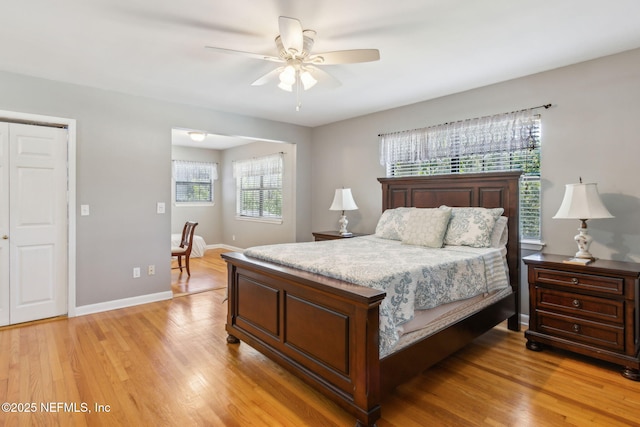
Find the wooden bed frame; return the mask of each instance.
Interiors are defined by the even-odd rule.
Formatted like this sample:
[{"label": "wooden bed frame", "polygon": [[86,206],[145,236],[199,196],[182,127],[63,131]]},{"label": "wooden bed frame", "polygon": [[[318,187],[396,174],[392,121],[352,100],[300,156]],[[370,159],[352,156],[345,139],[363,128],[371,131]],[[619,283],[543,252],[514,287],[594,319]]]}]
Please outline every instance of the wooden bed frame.
[{"label": "wooden bed frame", "polygon": [[506,319],[510,330],[520,331],[520,268],[518,194],[520,172],[394,178],[381,178],[383,210],[397,207],[480,206],[489,208],[502,207],[509,218],[508,229],[507,259],[513,293],[444,329],[381,359],[378,346],[379,305],[386,293],[292,268],[247,257],[240,253],[221,254],[228,264],[228,314],[226,327],[229,343],[245,342],[283,366],[353,414],[359,426],[374,426],[381,415],[381,399],[395,387],[455,352],[472,340]]}]

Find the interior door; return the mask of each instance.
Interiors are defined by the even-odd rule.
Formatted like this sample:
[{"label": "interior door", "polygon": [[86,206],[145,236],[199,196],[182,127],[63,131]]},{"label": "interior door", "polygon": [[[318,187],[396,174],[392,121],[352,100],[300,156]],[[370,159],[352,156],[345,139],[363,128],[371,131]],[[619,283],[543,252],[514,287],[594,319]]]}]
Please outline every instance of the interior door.
[{"label": "interior door", "polygon": [[9,170],[8,166],[9,150],[9,140],[8,136],[9,128],[8,124],[0,122],[0,326],[9,324],[9,309],[10,305],[9,298],[9,242],[8,238],[9,232]]},{"label": "interior door", "polygon": [[10,123],[9,128],[9,220],[9,262],[10,324],[61,315],[67,312],[67,146],[67,133],[66,129]]}]

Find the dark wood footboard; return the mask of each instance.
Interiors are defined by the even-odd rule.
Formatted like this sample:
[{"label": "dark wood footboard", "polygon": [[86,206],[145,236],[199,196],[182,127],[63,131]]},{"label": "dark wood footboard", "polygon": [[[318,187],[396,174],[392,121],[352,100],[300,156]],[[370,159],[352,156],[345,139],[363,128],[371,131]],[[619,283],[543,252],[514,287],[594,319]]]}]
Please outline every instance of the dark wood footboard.
[{"label": "dark wood footboard", "polygon": [[229,335],[247,343],[291,371],[354,415],[360,424],[372,427],[380,416],[380,374],[378,348],[379,305],[386,293],[309,273],[248,259],[240,253],[222,254],[228,264],[229,306],[226,329]]}]

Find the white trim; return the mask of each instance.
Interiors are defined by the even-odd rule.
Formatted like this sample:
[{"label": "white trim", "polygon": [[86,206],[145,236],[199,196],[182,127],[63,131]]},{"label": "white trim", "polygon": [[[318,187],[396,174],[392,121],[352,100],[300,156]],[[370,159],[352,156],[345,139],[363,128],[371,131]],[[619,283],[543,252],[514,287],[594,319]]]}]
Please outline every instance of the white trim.
[{"label": "white trim", "polygon": [[118,309],[166,300],[173,299],[173,294],[171,290],[162,292],[115,300],[99,303],[82,306],[76,308],[76,315],[78,316],[91,314]]},{"label": "white trim", "polygon": [[68,258],[67,285],[68,289],[67,304],[67,317],[73,317],[77,315],[76,310],[76,120],[73,119],[10,111],[0,110],[0,118],[3,119],[29,121],[55,125],[66,125],[68,136],[67,151],[68,169],[67,173],[68,185],[67,201],[68,221],[68,228],[67,232],[68,238]]},{"label": "white trim", "polygon": [[177,202],[173,202],[174,207],[178,208],[187,207],[208,207],[215,206],[215,202]]},{"label": "white trim", "polygon": [[520,245],[521,249],[535,251],[541,251],[546,245],[547,244],[539,240],[531,240],[523,239],[521,240],[520,241]]},{"label": "white trim", "polygon": [[256,222],[274,224],[279,225],[283,223],[283,222],[282,218],[272,219],[263,217],[259,217],[241,216],[235,215],[235,219],[239,221],[243,221]]},{"label": "white trim", "polygon": [[523,327],[528,328],[529,324],[529,315],[520,313],[522,314],[520,316],[520,322]]},{"label": "white trim", "polygon": [[215,244],[213,245],[208,245],[206,246],[206,250],[211,249],[216,249],[220,248],[221,249],[225,249],[233,251],[242,251],[245,249],[241,248],[232,246],[224,244]]}]

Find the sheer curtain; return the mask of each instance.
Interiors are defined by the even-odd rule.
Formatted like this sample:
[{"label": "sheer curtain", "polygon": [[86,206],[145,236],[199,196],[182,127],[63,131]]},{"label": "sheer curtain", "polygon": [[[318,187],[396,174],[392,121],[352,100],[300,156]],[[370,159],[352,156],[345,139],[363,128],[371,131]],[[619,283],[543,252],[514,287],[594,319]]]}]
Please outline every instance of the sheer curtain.
[{"label": "sheer curtain", "polygon": [[173,176],[176,181],[192,182],[195,181],[214,181],[218,179],[217,163],[180,160],[174,160]]},{"label": "sheer curtain", "polygon": [[472,154],[481,154],[503,152],[511,152],[528,148],[534,148],[539,140],[539,115],[533,114],[532,109],[465,120],[428,127],[379,135],[380,149],[380,163],[384,165],[398,163],[427,161],[442,158],[461,156]]},{"label": "sheer curtain", "polygon": [[233,174],[234,178],[275,175],[282,174],[283,166],[283,152],[271,155],[246,160],[236,161],[233,164]]}]

